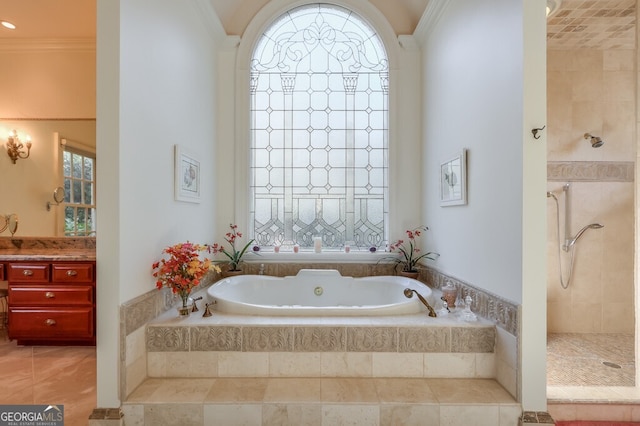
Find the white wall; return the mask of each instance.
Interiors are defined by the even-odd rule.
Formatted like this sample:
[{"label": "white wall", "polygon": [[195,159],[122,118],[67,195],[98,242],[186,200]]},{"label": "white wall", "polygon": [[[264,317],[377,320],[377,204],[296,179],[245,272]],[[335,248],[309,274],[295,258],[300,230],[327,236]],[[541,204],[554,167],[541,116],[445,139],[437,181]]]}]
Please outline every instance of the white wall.
[{"label": "white wall", "polygon": [[[98,201],[102,220],[98,222],[98,325],[98,371],[110,371],[109,375],[98,375],[98,406],[117,406],[117,386],[112,373],[118,364],[118,336],[111,331],[118,322],[117,306],[155,288],[151,273],[151,264],[160,258],[164,247],[183,241],[206,242],[212,240],[214,227],[210,214],[216,207],[214,200],[214,171],[211,167],[216,139],[215,107],[216,43],[206,21],[211,12],[206,1],[136,0],[121,1],[98,0],[98,153],[101,163],[97,173],[101,186]],[[179,144],[201,159],[201,202],[196,204],[174,201],[174,144]]]},{"label": "white wall", "polygon": [[[430,20],[427,14],[418,33],[424,48],[423,65],[424,130],[423,141],[425,195],[423,200],[426,219],[431,227],[435,246],[441,254],[437,264],[441,271],[521,305],[519,344],[519,394],[524,410],[541,411],[546,410],[546,286],[545,235],[546,134],[540,140],[534,140],[530,129],[543,126],[546,120],[545,51],[544,3],[531,1],[487,0],[464,2],[432,0]],[[468,204],[464,206],[439,207],[439,164],[463,148],[468,148]]]},{"label": "white wall", "polygon": [[[159,258],[163,247],[182,241],[207,242],[213,237],[213,224],[209,218],[214,207],[214,171],[209,165],[213,160],[215,137],[215,94],[213,80],[216,73],[215,62],[215,48],[195,1],[177,4],[171,0],[154,1],[152,6],[144,0],[121,3],[120,122],[119,148],[119,195],[121,284],[121,302],[127,301],[153,288],[150,272],[151,263]],[[174,147],[176,143],[201,160],[201,203],[178,202],[174,198]]]},{"label": "white wall", "polygon": [[86,118],[95,118],[96,96],[96,53],[94,40],[30,40],[10,39],[0,41],[0,60],[2,64],[0,68],[0,117],[26,119],[61,118],[71,119]]},{"label": "white wall", "polygon": [[[522,255],[522,163],[523,89],[521,3],[504,0],[485,0],[470,2],[448,2],[436,26],[426,29],[427,33],[423,38],[423,94],[425,102],[423,148],[425,195],[423,202],[426,220],[431,228],[435,249],[441,254],[437,267],[444,272],[517,303],[521,303]],[[464,148],[468,148],[468,205],[441,207],[439,203],[439,164]]]}]

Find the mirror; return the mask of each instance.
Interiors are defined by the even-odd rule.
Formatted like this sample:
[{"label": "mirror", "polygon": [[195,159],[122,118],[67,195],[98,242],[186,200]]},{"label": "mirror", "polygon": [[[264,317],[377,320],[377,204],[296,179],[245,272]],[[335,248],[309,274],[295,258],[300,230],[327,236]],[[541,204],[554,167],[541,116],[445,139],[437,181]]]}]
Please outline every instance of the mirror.
[{"label": "mirror", "polygon": [[18,216],[15,214],[11,214],[7,217],[7,221],[9,229],[9,230],[12,236],[12,238],[18,228]]},{"label": "mirror", "polygon": [[[65,198],[65,191],[63,187],[57,187],[53,192],[53,199],[54,201],[56,206],[60,204]],[[46,207],[47,205],[47,211],[50,211],[52,204],[51,202],[47,202]]]},{"label": "mirror", "polygon": [[4,232],[7,228],[9,225],[9,221],[10,215],[3,215],[0,220],[0,222],[4,221],[4,223],[2,224],[0,224],[0,233]]},{"label": "mirror", "polygon": [[[91,154],[95,153],[96,139],[96,121],[92,119],[29,119],[25,120],[0,120],[0,135],[5,135],[13,128],[30,135],[34,143],[31,155],[22,165],[12,165],[9,157],[5,153],[0,159],[3,181],[12,183],[9,185],[0,185],[0,199],[5,200],[0,211],[0,230],[5,225],[4,216],[14,212],[19,218],[19,228],[16,233],[15,237],[65,237],[65,215],[63,193],[57,186],[65,188],[67,198],[72,195],[71,200],[75,200],[74,196],[82,196],[90,192],[84,187],[83,162],[78,163],[78,170],[70,169],[74,176],[80,178],[77,185],[65,186],[64,178],[63,153],[72,150]],[[11,234],[6,230],[0,237],[10,238]],[[96,200],[93,192],[91,201]],[[61,200],[59,208],[54,207]]]},{"label": "mirror", "polygon": [[63,187],[58,187],[54,190],[53,195],[54,201],[58,204],[64,200],[65,195],[65,191]]}]

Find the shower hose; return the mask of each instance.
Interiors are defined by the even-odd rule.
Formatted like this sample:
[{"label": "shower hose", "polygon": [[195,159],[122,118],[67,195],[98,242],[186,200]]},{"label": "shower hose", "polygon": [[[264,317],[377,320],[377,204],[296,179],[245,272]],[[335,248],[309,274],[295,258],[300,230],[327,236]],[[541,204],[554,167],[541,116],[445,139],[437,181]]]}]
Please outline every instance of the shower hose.
[{"label": "shower hose", "polygon": [[556,196],[551,192],[547,192],[547,196],[553,198],[556,206],[556,226],[557,248],[557,252],[559,272],[560,283],[563,289],[567,289],[571,281],[573,268],[574,259],[574,255],[575,245],[571,245],[568,249],[570,255],[570,259],[569,272],[566,283],[564,281],[561,254],[560,229],[559,203]]}]

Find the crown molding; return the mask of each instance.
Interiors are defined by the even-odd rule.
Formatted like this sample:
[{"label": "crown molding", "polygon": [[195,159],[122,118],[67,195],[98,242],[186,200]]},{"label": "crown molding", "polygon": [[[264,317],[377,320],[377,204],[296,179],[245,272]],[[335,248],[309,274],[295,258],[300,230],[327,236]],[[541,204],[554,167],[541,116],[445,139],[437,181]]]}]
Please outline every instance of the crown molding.
[{"label": "crown molding", "polygon": [[70,38],[66,39],[40,38],[27,39],[13,38],[7,38],[5,39],[0,39],[0,51],[8,51],[12,52],[23,51],[63,51],[86,52],[96,52],[96,38]]},{"label": "crown molding", "polygon": [[219,18],[211,1],[212,0],[196,0],[194,3],[199,11],[205,27],[213,40],[223,41],[227,35],[222,23]]},{"label": "crown molding", "polygon": [[444,11],[449,4],[451,0],[430,0],[414,32],[414,34],[418,40],[423,40],[427,37],[434,27],[436,27],[439,22]]}]

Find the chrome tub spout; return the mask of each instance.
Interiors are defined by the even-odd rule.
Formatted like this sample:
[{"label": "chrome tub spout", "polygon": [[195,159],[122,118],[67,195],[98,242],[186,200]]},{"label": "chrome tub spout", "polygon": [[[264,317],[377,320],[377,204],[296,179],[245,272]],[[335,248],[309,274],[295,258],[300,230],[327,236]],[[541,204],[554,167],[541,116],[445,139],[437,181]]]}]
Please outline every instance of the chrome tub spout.
[{"label": "chrome tub spout", "polygon": [[435,310],[432,307],[425,298],[421,295],[415,290],[409,288],[405,288],[404,291],[404,295],[408,298],[412,298],[414,292],[418,298],[427,309],[428,309],[429,313],[428,315],[431,317],[437,317]]}]

